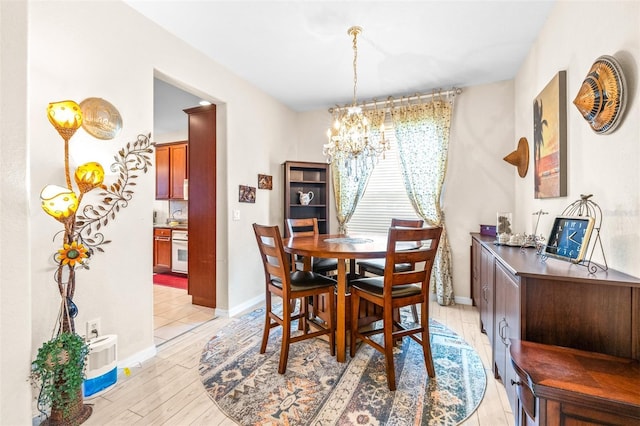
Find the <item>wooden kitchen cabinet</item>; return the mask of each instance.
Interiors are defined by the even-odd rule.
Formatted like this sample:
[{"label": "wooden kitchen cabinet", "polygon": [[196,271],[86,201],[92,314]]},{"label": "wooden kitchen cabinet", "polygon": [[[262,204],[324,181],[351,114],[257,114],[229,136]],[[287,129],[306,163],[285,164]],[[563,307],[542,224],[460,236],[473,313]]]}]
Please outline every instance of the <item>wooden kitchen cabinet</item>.
[{"label": "wooden kitchen cabinet", "polygon": [[188,144],[185,142],[179,142],[170,144],[156,145],[156,199],[185,199],[184,186],[185,179],[188,179]]},{"label": "wooden kitchen cabinet", "polygon": [[[301,162],[288,161],[283,164],[284,170],[284,224],[285,236],[288,237],[286,222],[288,218],[309,218],[316,217],[318,221],[319,234],[325,234],[329,233],[329,165],[325,163]],[[300,203],[299,192],[307,193],[313,192],[313,198],[307,206]]]},{"label": "wooden kitchen cabinet", "polygon": [[171,228],[154,228],[153,247],[153,272],[158,273],[169,272],[171,269],[171,259],[172,255],[171,248]]}]

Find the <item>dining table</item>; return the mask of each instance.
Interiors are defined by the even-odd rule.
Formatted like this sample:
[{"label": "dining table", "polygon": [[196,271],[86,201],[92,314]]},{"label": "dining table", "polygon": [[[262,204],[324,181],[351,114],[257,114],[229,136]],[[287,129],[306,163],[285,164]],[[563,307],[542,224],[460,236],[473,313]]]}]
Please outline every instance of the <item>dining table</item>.
[{"label": "dining table", "polygon": [[387,250],[387,235],[374,235],[319,234],[314,236],[298,237],[290,237],[283,240],[284,250],[288,253],[304,257],[304,270],[311,270],[311,257],[326,258],[334,258],[338,260],[336,294],[336,357],[338,362],[346,362],[346,342],[348,317],[350,313],[346,311],[347,285],[347,262],[350,262],[350,275],[354,277],[356,259],[384,258]]}]

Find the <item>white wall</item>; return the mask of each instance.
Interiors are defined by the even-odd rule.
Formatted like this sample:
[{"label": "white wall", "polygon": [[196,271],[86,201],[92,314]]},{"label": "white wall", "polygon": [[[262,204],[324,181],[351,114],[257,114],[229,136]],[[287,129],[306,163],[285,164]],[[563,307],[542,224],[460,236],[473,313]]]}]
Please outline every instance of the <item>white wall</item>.
[{"label": "white wall", "polygon": [[[42,187],[50,183],[63,183],[63,141],[46,119],[46,106],[51,101],[71,99],[79,102],[88,97],[102,97],[116,106],[123,118],[123,131],[113,141],[98,141],[81,130],[71,139],[72,167],[86,161],[100,161],[107,169],[116,150],[140,133],[150,132],[153,125],[153,76],[158,72],[190,91],[218,100],[218,188],[217,207],[218,229],[218,307],[223,311],[263,296],[263,273],[250,223],[282,223],[281,191],[259,191],[256,204],[242,204],[237,202],[238,184],[257,186],[257,173],[266,173],[278,178],[282,161],[297,155],[290,150],[294,140],[296,114],[144,18],[122,2],[30,2],[28,29],[29,65],[28,88],[15,95],[19,100],[28,95],[28,125],[29,133],[26,142],[18,140],[17,147],[29,146],[28,185],[15,204],[24,205],[32,233],[23,244],[32,245],[26,256],[20,254],[21,274],[9,277],[26,289],[19,299],[8,305],[3,297],[3,310],[14,303],[33,307],[32,324],[18,325],[15,332],[29,340],[31,357],[43,341],[49,338],[55,321],[59,300],[53,277],[54,264],[50,258],[60,242],[51,240],[62,226],[41,211],[38,197]],[[75,301],[81,310],[76,321],[80,334],[87,319],[102,318],[102,332],[119,335],[119,357],[123,359],[153,351],[152,318],[152,214],[154,194],[154,172],[152,168],[147,174],[141,174],[132,202],[104,229],[105,237],[113,241],[91,259],[91,271],[78,271]],[[233,207],[241,210],[241,220],[230,222],[228,213]],[[28,368],[29,356],[23,355],[24,366]]]},{"label": "white wall", "polygon": [[[640,55],[640,3],[632,1],[589,2],[585,1],[558,1],[515,80],[515,128],[517,137],[526,136],[533,150],[533,100],[559,70],[567,70],[567,154],[568,191],[566,197],[540,200],[534,199],[533,184],[533,156],[531,155],[530,171],[525,179],[516,179],[516,192],[514,220],[518,227],[532,228],[531,213],[540,209],[550,213],[541,220],[540,228],[547,237],[554,216],[559,215],[567,205],[580,198],[580,194],[594,194],[593,199],[603,210],[603,220],[601,234],[607,261],[609,266],[632,275],[640,276],[640,167],[640,137],[638,90],[638,59]],[[622,65],[627,82],[629,102],[621,124],[612,134],[600,135],[593,132],[572,102],[593,62],[601,55],[614,55]],[[600,260],[600,256],[593,255],[595,260]]]},{"label": "white wall", "polygon": [[15,425],[31,424],[30,384],[27,379],[31,362],[31,305],[30,301],[31,287],[30,227],[29,222],[28,151],[25,142],[29,129],[27,117],[27,42],[27,8],[25,2],[14,1],[10,2],[0,1],[0,170],[1,177],[0,182],[0,404],[0,424]]},{"label": "white wall", "polygon": [[[513,125],[513,81],[463,88],[463,93],[456,97],[449,150],[448,166],[443,197],[444,210],[452,251],[454,293],[459,303],[470,303],[470,237],[469,232],[479,232],[479,224],[495,224],[497,211],[512,211],[514,195],[513,179],[515,168],[501,159],[516,147]],[[330,115],[326,109],[299,114],[299,159],[306,161],[327,161],[322,154],[322,146],[326,141],[326,130],[331,123]],[[337,232],[337,221],[335,217],[335,204],[332,196],[332,211],[331,230]]]}]

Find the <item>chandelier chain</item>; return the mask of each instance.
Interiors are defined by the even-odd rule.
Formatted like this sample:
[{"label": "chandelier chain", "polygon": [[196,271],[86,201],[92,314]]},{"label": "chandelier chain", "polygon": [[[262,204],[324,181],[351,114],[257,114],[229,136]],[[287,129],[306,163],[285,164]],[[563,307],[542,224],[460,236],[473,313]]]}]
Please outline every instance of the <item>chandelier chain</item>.
[{"label": "chandelier chain", "polygon": [[352,42],[354,54],[353,62],[354,80],[353,78],[354,83],[353,94],[353,106],[356,106],[357,102],[357,58],[358,54],[357,47],[357,38],[358,34],[362,31],[360,27],[354,26],[356,27],[351,27],[348,31],[349,34],[353,36],[353,44]]}]

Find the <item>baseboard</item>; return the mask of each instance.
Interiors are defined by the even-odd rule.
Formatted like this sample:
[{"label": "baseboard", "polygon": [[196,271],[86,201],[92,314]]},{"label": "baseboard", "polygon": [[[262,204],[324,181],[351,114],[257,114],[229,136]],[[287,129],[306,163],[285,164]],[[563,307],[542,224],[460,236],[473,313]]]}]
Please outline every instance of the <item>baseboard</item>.
[{"label": "baseboard", "polygon": [[468,297],[454,296],[454,300],[456,304],[468,305],[472,305],[472,299]]},{"label": "baseboard", "polygon": [[154,345],[136,353],[131,356],[124,359],[118,361],[118,375],[121,375],[125,368],[132,368],[141,366],[142,363],[156,356],[157,354],[157,349],[155,345]]},{"label": "baseboard", "polygon": [[233,307],[232,309],[226,310],[216,308],[216,314],[226,317],[233,317],[245,313],[254,309],[259,305],[264,304],[265,296],[263,295],[259,295],[239,305]]}]

